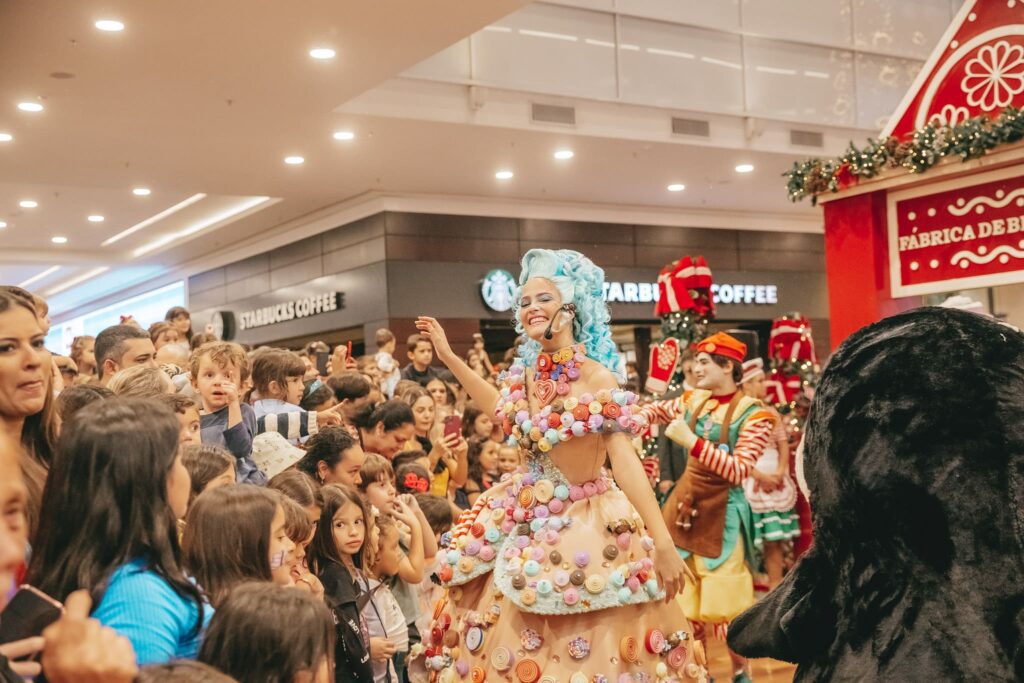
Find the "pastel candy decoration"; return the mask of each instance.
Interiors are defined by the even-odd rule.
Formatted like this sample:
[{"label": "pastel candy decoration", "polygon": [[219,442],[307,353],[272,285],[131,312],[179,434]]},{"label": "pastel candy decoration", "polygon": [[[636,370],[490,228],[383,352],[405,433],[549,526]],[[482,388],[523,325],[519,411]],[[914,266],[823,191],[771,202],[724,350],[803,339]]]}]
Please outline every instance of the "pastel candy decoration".
[{"label": "pastel candy decoration", "polygon": [[456,671],[460,677],[466,677],[469,673],[469,666],[467,662],[461,660],[456,663]]},{"label": "pastel candy decoration", "polygon": [[[560,381],[556,386],[556,394],[562,396],[567,395],[570,391],[570,386],[568,382],[564,382]],[[568,376],[571,377],[572,370],[570,370]],[[578,371],[576,371],[577,375],[578,377]]]},{"label": "pastel candy decoration", "polygon": [[566,373],[569,379],[574,381],[579,378],[581,374],[579,368],[574,367],[567,369]]},{"label": "pastel candy decoration", "polygon": [[612,400],[617,404],[624,407],[627,403],[627,397],[625,391],[618,390],[612,393]]},{"label": "pastel candy decoration", "polygon": [[544,436],[547,440],[553,443],[558,440],[559,436],[559,431],[553,428],[550,428],[545,431]]},{"label": "pastel candy decoration", "polygon": [[549,529],[545,534],[545,542],[549,545],[555,545],[559,542],[560,536],[558,532],[553,529]]},{"label": "pastel candy decoration", "polygon": [[595,485],[598,493],[602,494],[608,491],[608,485],[606,481],[602,478],[595,480]]},{"label": "pastel candy decoration", "polygon": [[546,505],[539,505],[534,511],[535,517],[541,520],[545,520],[549,517],[550,513],[549,507]]},{"label": "pastel candy decoration", "polygon": [[575,419],[571,411],[567,411],[561,414],[561,425],[564,427],[571,427]]},{"label": "pastel candy decoration", "polygon": [[578,590],[574,588],[567,588],[563,593],[563,600],[566,605],[572,606],[578,603],[580,598]]},{"label": "pastel candy decoration", "polygon": [[527,418],[520,424],[521,428],[524,433],[530,433],[534,426],[531,420]]},{"label": "pastel candy decoration", "polygon": [[554,494],[556,499],[563,501],[569,498],[569,487],[564,484],[560,484],[556,486]]},{"label": "pastel candy decoration", "polygon": [[516,413],[515,420],[517,425],[521,426],[529,419],[529,415],[527,410],[521,410]]},{"label": "pastel candy decoration", "polygon": [[525,521],[526,514],[525,510],[521,509],[522,508],[518,508],[513,511],[513,515],[512,517],[515,522],[520,522],[520,523]]},{"label": "pastel candy decoration", "polygon": [[645,584],[645,589],[650,596],[653,596],[657,594],[659,589],[656,579],[650,578]]},{"label": "pastel candy decoration", "polygon": [[637,592],[640,588],[640,582],[638,578],[634,576],[627,579],[626,583],[626,587],[632,592]]},{"label": "pastel candy decoration", "polygon": [[[547,507],[552,514],[560,514],[564,508],[564,504],[561,499],[555,498],[549,502]],[[561,520],[558,520],[558,527],[554,526],[556,520],[553,518],[549,520],[549,526],[556,528],[561,528]]]},{"label": "pastel candy decoration", "polygon": [[446,560],[449,565],[455,565],[458,561],[461,555],[458,550],[448,550],[446,554]]},{"label": "pastel candy decoration", "polygon": [[613,585],[617,587],[621,587],[625,585],[625,578],[622,573],[617,571],[609,574],[609,582]]},{"label": "pastel candy decoration", "polygon": [[473,540],[467,544],[465,551],[467,555],[474,556],[478,555],[481,548],[481,544],[478,540]]},{"label": "pastel candy decoration", "polygon": [[594,395],[588,392],[581,395],[579,399],[580,403],[585,404],[589,404],[595,401]]},{"label": "pastel candy decoration", "polygon": [[593,414],[588,420],[588,425],[591,431],[596,431],[601,429],[604,423],[604,417],[599,414]]},{"label": "pastel candy decoration", "polygon": [[489,545],[486,545],[481,548],[478,556],[482,562],[488,562],[492,561],[495,557],[495,551],[493,547]]},{"label": "pastel candy decoration", "polygon": [[534,518],[530,523],[531,532],[535,534],[541,530],[544,526],[546,520]]},{"label": "pastel candy decoration", "polygon": [[531,549],[530,553],[530,557],[532,560],[539,561],[544,560],[545,552],[542,548],[538,546]]},{"label": "pastel candy decoration", "polygon": [[515,523],[511,518],[506,518],[501,524],[501,531],[506,534],[510,533],[515,527]]},{"label": "pastel candy decoration", "polygon": [[558,438],[560,442],[564,442],[570,440],[574,434],[570,428],[563,428],[558,431]]},{"label": "pastel candy decoration", "polygon": [[[525,562],[523,566],[523,571],[529,576],[535,576],[540,573],[541,568],[540,563],[532,559]],[[631,578],[631,582],[636,580]],[[637,589],[639,586],[638,581],[637,583]]]},{"label": "pastel candy decoration", "polygon": [[617,595],[620,602],[624,603],[629,601],[632,596],[632,592],[627,587],[619,588]]},{"label": "pastel candy decoration", "polygon": [[493,544],[498,542],[501,536],[501,532],[497,528],[491,527],[485,531],[484,537],[486,541]]},{"label": "pastel candy decoration", "polygon": [[585,496],[583,488],[580,486],[574,485],[569,488],[569,499],[575,502],[582,500]]},{"label": "pastel candy decoration", "polygon": [[585,568],[589,564],[590,560],[590,556],[588,552],[584,551],[580,551],[574,554],[574,561],[576,565],[581,568]]},{"label": "pastel candy decoration", "polygon": [[555,572],[554,579],[555,586],[564,587],[569,584],[570,578],[569,573],[563,570],[559,570]]},{"label": "pastel candy decoration", "polygon": [[597,494],[597,486],[592,482],[587,482],[583,484],[583,490],[586,497],[592,497]]},{"label": "pastel candy decoration", "polygon": [[564,409],[571,412],[573,410],[577,407],[579,403],[579,399],[575,397],[568,397],[564,402]]},{"label": "pastel candy decoration", "polygon": [[631,541],[630,535],[627,531],[617,536],[617,544],[622,550],[626,550],[630,547]]},{"label": "pastel candy decoration", "polygon": [[537,582],[536,590],[538,594],[542,595],[550,595],[553,591],[553,585],[551,581],[547,579],[542,579]]}]

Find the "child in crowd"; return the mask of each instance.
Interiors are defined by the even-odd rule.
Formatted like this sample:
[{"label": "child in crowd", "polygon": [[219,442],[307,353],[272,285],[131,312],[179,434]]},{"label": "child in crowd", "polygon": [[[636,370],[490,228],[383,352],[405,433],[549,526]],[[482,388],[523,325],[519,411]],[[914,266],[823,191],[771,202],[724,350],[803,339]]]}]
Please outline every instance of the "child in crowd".
[{"label": "child in crowd", "polygon": [[381,328],[375,333],[375,339],[378,351],[375,357],[375,362],[381,373],[381,388],[387,398],[393,398],[395,387],[402,377],[398,362],[393,357],[396,344],[395,336],[389,329]]},{"label": "child in crowd", "polygon": [[420,462],[415,461],[413,462],[406,462],[397,467],[396,471],[396,491],[400,494],[413,494],[413,495],[429,493],[430,484],[429,475],[425,465]]},{"label": "child in crowd", "polygon": [[159,368],[147,365],[138,365],[120,370],[113,374],[107,386],[115,395],[128,397],[151,398],[156,398],[162,395],[175,393],[175,388],[169,376]]},{"label": "child in crowd", "polygon": [[226,342],[209,342],[196,349],[191,358],[190,367],[193,386],[199,394],[202,401],[201,430],[202,442],[226,447],[236,457],[236,480],[241,483],[266,484],[267,479],[251,460],[252,440],[256,433],[256,418],[252,407],[241,402],[241,384],[249,375],[249,365],[245,351],[237,344]]},{"label": "child in crowd", "polygon": [[468,463],[468,473],[466,482],[463,487],[468,499],[468,504],[472,506],[481,493],[487,490],[501,478],[498,469],[498,457],[499,445],[494,441],[488,438],[474,437],[469,440]]},{"label": "child in crowd", "polygon": [[326,601],[333,611],[337,641],[335,663],[335,681],[367,681],[373,678],[371,654],[376,661],[387,661],[397,650],[387,639],[364,637],[360,616],[360,589],[357,581],[369,564],[364,562],[368,523],[372,518],[367,504],[356,489],[346,486],[332,484],[322,487],[323,506],[308,556],[311,570],[318,576],[324,587]]},{"label": "child in crowd", "polygon": [[257,419],[257,433],[269,431],[282,433],[294,445],[305,442],[309,437],[317,433],[317,413],[304,410],[299,406],[305,390],[303,379],[306,368],[296,353],[282,349],[269,349],[258,352],[253,359],[252,377],[254,389],[260,398],[253,403],[253,410]]},{"label": "child in crowd", "polygon": [[497,465],[499,477],[506,474],[511,474],[518,470],[522,463],[519,448],[515,446],[504,444],[499,447],[497,455]]},{"label": "child in crowd", "polygon": [[295,587],[308,592],[322,599],[324,595],[323,587],[318,578],[309,571],[306,556],[308,546],[312,539],[315,527],[302,506],[284,494],[279,494],[279,503],[284,511],[285,517],[285,531],[295,547],[290,568],[290,576]]},{"label": "child in crowd", "polygon": [[365,454],[358,440],[354,439],[344,427],[328,427],[307,441],[305,456],[296,463],[296,468],[320,484],[330,484],[335,483],[356,486],[360,484],[360,471],[366,458]]},{"label": "child in crowd", "polygon": [[328,411],[337,404],[334,392],[330,387],[318,378],[304,381],[302,398],[299,405],[303,410],[314,411],[318,413]]},{"label": "child in crowd", "polygon": [[371,656],[375,683],[397,683],[400,679],[398,673],[401,669],[402,656],[409,651],[409,633],[406,617],[387,581],[397,575],[402,559],[402,553],[399,547],[399,529],[388,515],[377,515],[374,527],[371,531],[371,541],[376,549],[369,570],[362,580],[361,587],[368,599],[361,612],[371,639],[378,638],[385,640],[395,649],[395,655],[383,661]]},{"label": "child in crowd", "polygon": [[234,588],[223,601],[213,618],[198,659],[231,676],[240,683],[321,683],[330,680],[330,667],[334,646],[332,635],[334,626],[330,611],[321,600],[299,591],[286,590],[264,583],[247,583]]},{"label": "child in crowd", "polygon": [[180,441],[182,445],[202,445],[201,430],[201,418],[198,403],[190,397],[180,394],[171,394],[160,397],[161,402],[170,407],[177,417],[180,427]]},{"label": "child in crowd", "polygon": [[196,498],[205,491],[210,490],[235,483],[235,462],[233,456],[225,449],[216,445],[188,444],[181,449],[182,464],[189,473],[191,480],[191,490],[189,498],[189,507],[191,507]]},{"label": "child in crowd", "polygon": [[197,497],[187,516],[182,542],[183,563],[205,592],[214,608],[218,608],[232,588],[247,581],[263,581],[283,586],[292,585],[291,571],[295,546],[286,533],[285,513],[279,502],[280,494],[260,487],[231,485],[211,490]]},{"label": "child in crowd", "polygon": [[494,425],[493,417],[486,411],[482,410],[474,404],[468,404],[463,412],[462,425],[462,431],[464,438],[468,439],[474,437],[487,438],[491,438]]},{"label": "child in crowd", "polygon": [[319,521],[321,504],[320,495],[320,487],[313,478],[297,469],[293,468],[284,471],[269,480],[268,487],[281,493],[286,497],[297,503],[304,511],[310,523],[314,528]]},{"label": "child in crowd", "polygon": [[69,422],[76,413],[86,406],[94,402],[113,397],[113,392],[106,388],[97,384],[89,384],[70,387],[61,392],[57,400],[57,410],[62,423]]},{"label": "child in crowd", "polygon": [[415,381],[425,387],[428,382],[436,376],[437,370],[430,365],[433,359],[433,347],[430,341],[418,334],[413,334],[407,338],[407,356],[410,362],[401,372],[401,378]]}]

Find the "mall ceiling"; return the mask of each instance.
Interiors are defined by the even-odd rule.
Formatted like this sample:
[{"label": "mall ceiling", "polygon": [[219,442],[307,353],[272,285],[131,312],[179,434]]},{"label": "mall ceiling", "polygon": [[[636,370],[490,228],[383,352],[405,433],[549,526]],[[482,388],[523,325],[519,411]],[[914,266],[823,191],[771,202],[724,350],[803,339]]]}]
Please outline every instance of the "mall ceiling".
[{"label": "mall ceiling", "polygon": [[[562,202],[567,207],[612,206],[696,211],[726,209],[791,217],[799,229],[815,229],[812,209],[787,205],[778,172],[792,161],[788,154],[715,150],[692,146],[575,135],[571,131],[508,129],[346,113],[344,103],[525,4],[527,0],[431,0],[309,0],[298,5],[270,0],[178,0],[171,2],[8,0],[0,4],[0,26],[6,27],[0,49],[0,212],[0,282],[25,285],[51,299],[58,314],[114,290],[190,264],[208,266],[212,254],[231,260],[233,246],[365,197],[467,197],[500,202]],[[98,20],[121,22],[123,30],[100,30]],[[333,49],[333,58],[314,59],[314,49]],[[753,164],[755,173],[736,174],[736,164]],[[497,180],[494,173],[514,167],[512,179]],[[573,159],[554,159],[555,151],[572,149]],[[667,192],[672,183],[686,184],[686,192]]]}]

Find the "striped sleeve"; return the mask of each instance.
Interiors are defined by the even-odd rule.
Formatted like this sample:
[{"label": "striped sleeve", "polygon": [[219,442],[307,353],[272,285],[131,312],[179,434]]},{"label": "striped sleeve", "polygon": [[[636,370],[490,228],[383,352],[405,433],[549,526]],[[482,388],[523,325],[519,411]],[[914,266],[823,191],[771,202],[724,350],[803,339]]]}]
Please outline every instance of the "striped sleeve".
[{"label": "striped sleeve", "polygon": [[691,451],[691,455],[732,484],[739,485],[749,476],[750,470],[764,450],[772,434],[773,424],[772,419],[757,419],[756,414],[745,423],[739,435],[735,449],[731,454],[700,437]]},{"label": "striped sleeve", "polygon": [[274,432],[282,434],[286,439],[291,440],[312,436],[318,432],[317,413],[313,411],[298,411],[285,413],[271,413],[258,418],[257,425],[257,433]]},{"label": "striped sleeve", "polygon": [[685,410],[685,404],[684,397],[682,396],[676,398],[656,401],[650,403],[643,406],[640,411],[640,414],[647,419],[648,424],[668,424],[678,417],[684,414]]}]

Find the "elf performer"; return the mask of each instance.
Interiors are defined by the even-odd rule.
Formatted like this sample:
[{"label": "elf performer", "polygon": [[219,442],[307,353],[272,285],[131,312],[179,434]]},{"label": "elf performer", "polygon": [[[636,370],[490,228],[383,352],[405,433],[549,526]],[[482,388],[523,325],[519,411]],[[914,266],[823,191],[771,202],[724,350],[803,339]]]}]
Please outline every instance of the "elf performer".
[{"label": "elf performer", "polygon": [[[697,344],[694,371],[697,388],[674,399],[652,402],[642,412],[651,423],[668,424],[665,434],[689,453],[689,461],[661,511],[679,552],[698,579],[686,585],[680,598],[685,612],[702,638],[710,626],[723,641],[728,623],[754,603],[753,578],[745,560],[754,556],[754,526],[750,507],[741,485],[746,478],[763,476],[753,467],[767,445],[773,430],[773,418],[761,402],[738,391],[747,346],[728,334],[717,333]],[[730,651],[734,669],[734,683],[751,682],[746,660]]]}]

